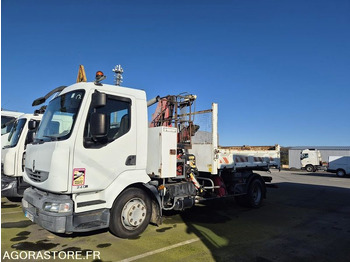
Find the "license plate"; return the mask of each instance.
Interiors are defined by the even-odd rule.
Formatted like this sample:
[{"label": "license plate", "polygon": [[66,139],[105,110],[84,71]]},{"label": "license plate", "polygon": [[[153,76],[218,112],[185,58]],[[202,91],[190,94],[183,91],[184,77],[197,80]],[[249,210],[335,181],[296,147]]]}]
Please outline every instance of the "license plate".
[{"label": "license plate", "polygon": [[25,217],[26,217],[33,222],[34,222],[34,218],[33,214],[29,213],[31,212],[25,211]]}]

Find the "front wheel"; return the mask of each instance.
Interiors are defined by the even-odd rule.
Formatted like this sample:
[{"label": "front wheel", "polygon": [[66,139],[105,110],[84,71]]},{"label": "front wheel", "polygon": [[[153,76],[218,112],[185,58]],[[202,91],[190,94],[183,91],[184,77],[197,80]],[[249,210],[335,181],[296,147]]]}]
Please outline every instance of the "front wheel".
[{"label": "front wheel", "polygon": [[151,201],[147,193],[141,189],[137,188],[129,188],[122,193],[115,201],[112,208],[111,212],[110,225],[109,227],[111,232],[115,235],[121,238],[134,238],[141,234],[145,230],[149,223],[151,218]]},{"label": "front wheel", "polygon": [[306,167],[306,171],[309,172],[314,172],[314,168],[313,165],[307,165]]},{"label": "front wheel", "polygon": [[339,177],[344,177],[346,174],[344,170],[340,169],[339,168],[336,172],[336,175]]}]

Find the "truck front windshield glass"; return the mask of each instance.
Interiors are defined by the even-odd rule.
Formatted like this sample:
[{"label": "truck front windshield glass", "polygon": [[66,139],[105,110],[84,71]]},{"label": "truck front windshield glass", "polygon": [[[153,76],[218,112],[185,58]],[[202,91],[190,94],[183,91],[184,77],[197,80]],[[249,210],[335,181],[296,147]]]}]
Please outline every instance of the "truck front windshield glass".
[{"label": "truck front windshield glass", "polygon": [[22,133],[24,127],[26,123],[26,119],[18,119],[14,124],[10,132],[8,140],[9,142],[7,146],[4,146],[8,148],[11,147],[15,147],[17,144],[19,140]]},{"label": "truck front windshield glass", "polygon": [[301,159],[302,160],[306,158],[308,158],[308,154],[301,154],[300,160]]},{"label": "truck front windshield glass", "polygon": [[52,100],[49,104],[44,114],[36,136],[36,140],[43,141],[50,141],[63,140],[69,138],[73,129],[75,121],[77,117],[79,110],[84,94],[84,90],[76,90],[59,96]]}]

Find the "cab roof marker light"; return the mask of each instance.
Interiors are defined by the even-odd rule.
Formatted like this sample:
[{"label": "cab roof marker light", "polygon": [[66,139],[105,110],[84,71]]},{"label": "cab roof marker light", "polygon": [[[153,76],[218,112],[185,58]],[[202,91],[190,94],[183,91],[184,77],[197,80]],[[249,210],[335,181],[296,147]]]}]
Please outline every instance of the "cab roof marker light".
[{"label": "cab roof marker light", "polygon": [[95,80],[94,84],[97,85],[102,85],[100,82],[105,79],[106,79],[106,77],[103,73],[102,71],[97,71],[96,73]]}]

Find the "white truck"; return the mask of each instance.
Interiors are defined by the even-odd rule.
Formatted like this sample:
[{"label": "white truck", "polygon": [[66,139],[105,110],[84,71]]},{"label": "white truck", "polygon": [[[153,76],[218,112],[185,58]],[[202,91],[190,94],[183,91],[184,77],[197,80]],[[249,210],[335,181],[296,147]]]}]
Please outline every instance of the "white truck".
[{"label": "white truck", "polygon": [[24,165],[27,143],[28,131],[31,135],[40,122],[42,114],[23,114],[14,121],[13,126],[8,136],[7,144],[2,148],[1,155],[1,193],[2,197],[7,197],[11,201],[20,201],[24,191],[29,185],[23,181]]},{"label": "white truck", "polygon": [[23,114],[24,113],[14,111],[2,110],[1,111],[1,147],[5,146],[7,144],[8,140],[8,135],[15,121],[19,116]]},{"label": "white truck", "polygon": [[344,177],[348,175],[350,175],[350,156],[329,156],[328,166],[327,170],[328,172],[337,173],[335,174],[339,177]]},{"label": "white truck", "polygon": [[[49,231],[61,233],[82,232],[105,228],[109,228],[112,233],[121,238],[132,238],[142,233],[150,222],[157,225],[161,224],[162,210],[183,210],[207,199],[234,196],[240,204],[252,207],[259,207],[266,196],[266,182],[271,182],[271,177],[260,176],[252,171],[255,169],[268,169],[272,161],[250,158],[253,164],[248,167],[236,168],[232,165],[225,167],[219,163],[221,149],[217,147],[217,104],[207,111],[213,114],[212,142],[208,151],[210,163],[205,163],[204,169],[198,168],[202,156],[191,153],[193,136],[199,127],[193,123],[192,116],[201,112],[193,112],[192,107],[195,96],[189,95],[158,97],[147,101],[145,91],[100,83],[103,76],[99,70],[95,82],[83,82],[55,89],[60,94],[49,103],[34,140],[27,148],[24,178],[31,186],[24,192],[22,207],[26,217]],[[148,120],[148,106],[158,102],[158,107],[149,126]],[[34,105],[44,102],[43,97],[34,101]],[[56,117],[62,118],[62,124],[52,120]]]},{"label": "white truck", "polygon": [[301,151],[300,155],[301,165],[302,169],[304,169],[308,172],[314,172],[318,170],[324,170],[324,172],[327,168],[326,163],[325,164],[322,160],[321,152],[319,150],[315,149],[305,149]]}]

